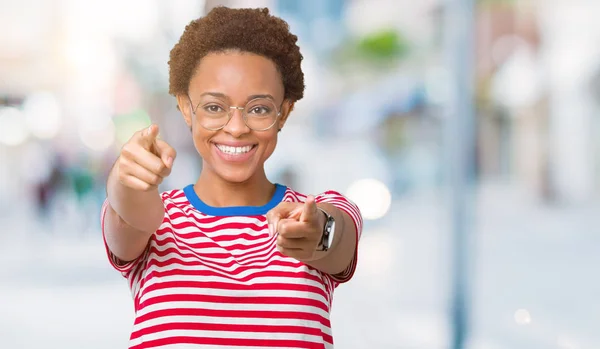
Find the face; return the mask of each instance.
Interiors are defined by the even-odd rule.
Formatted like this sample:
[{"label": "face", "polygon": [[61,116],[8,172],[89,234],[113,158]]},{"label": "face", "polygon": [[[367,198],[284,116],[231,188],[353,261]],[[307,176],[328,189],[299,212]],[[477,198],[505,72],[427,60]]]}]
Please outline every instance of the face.
[{"label": "face", "polygon": [[[282,128],[291,108],[291,103],[284,100],[284,89],[280,74],[271,60],[255,54],[236,52],[211,53],[201,60],[194,75],[190,81],[189,96],[183,95],[177,96],[178,104],[186,122],[192,131],[194,145],[203,159],[203,171],[209,171],[228,182],[243,183],[264,174],[264,164],[274,151],[277,141],[278,129]],[[199,124],[198,113],[193,113],[200,101],[212,100],[215,104],[243,107],[256,95],[270,95],[281,114],[271,129],[263,131],[252,130],[245,124],[241,110],[232,110],[231,120],[221,129],[216,131],[208,130]]]}]

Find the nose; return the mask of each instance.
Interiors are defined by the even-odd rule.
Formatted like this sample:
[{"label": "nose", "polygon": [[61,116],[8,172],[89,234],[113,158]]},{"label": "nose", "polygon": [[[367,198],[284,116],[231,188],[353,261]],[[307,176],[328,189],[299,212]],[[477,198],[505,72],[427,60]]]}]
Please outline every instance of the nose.
[{"label": "nose", "polygon": [[243,111],[237,108],[232,108],[230,112],[232,113],[231,118],[225,126],[223,130],[231,135],[236,138],[238,138],[247,133],[251,131],[246,124],[243,118]]}]

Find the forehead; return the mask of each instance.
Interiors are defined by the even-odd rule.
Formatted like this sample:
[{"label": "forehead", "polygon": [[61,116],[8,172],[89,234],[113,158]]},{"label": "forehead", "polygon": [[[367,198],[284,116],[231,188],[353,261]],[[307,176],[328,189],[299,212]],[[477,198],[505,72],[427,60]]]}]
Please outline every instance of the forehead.
[{"label": "forehead", "polygon": [[284,89],[281,77],[274,62],[262,56],[250,53],[234,52],[226,52],[224,53],[211,53],[204,57],[199,63],[194,75],[191,80],[189,90],[192,95],[208,92],[216,92],[224,94],[232,99],[242,99],[254,94],[271,94],[277,99],[283,98]]}]

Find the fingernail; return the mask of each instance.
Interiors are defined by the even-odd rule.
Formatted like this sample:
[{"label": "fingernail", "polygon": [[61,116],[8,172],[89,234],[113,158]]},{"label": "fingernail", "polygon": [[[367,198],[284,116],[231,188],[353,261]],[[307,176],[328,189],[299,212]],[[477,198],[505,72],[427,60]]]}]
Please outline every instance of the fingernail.
[{"label": "fingernail", "polygon": [[270,237],[274,236],[273,235],[272,229],[272,225],[270,222],[268,225],[268,232]]},{"label": "fingernail", "polygon": [[150,125],[147,130],[147,135],[150,135],[152,127],[152,125]]},{"label": "fingernail", "polygon": [[166,166],[167,165],[169,167],[171,167],[173,163],[173,159],[172,157],[168,157],[167,162]]}]

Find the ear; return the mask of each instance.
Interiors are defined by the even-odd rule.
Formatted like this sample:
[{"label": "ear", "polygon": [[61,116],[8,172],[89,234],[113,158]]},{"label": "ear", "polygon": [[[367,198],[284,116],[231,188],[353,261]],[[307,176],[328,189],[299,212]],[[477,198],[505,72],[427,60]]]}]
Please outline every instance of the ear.
[{"label": "ear", "polygon": [[178,94],[176,98],[177,98],[178,109],[180,110],[187,125],[191,128],[192,126],[192,115],[191,102],[188,96],[183,94]]},{"label": "ear", "polygon": [[280,131],[283,127],[294,107],[294,102],[288,99],[285,99],[282,105],[281,111],[281,115],[278,122],[278,128]]}]

